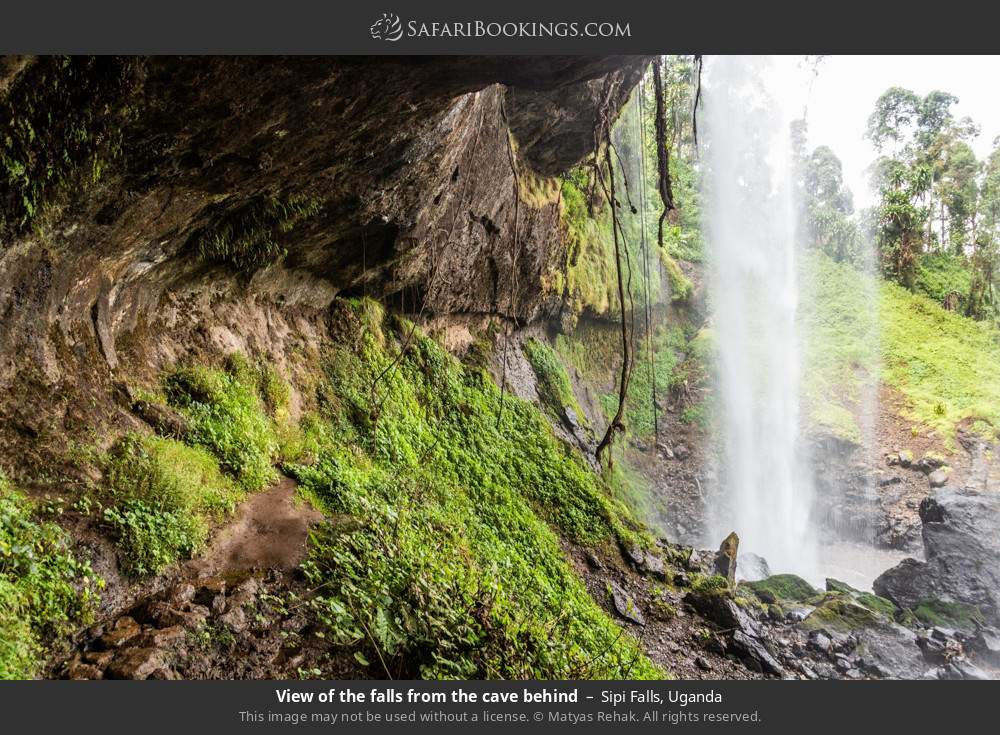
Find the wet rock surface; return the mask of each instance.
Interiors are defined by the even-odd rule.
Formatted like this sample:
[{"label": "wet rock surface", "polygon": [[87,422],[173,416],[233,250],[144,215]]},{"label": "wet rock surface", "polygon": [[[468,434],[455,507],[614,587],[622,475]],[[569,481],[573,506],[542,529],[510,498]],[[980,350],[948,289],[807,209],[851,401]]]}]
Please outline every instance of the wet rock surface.
[{"label": "wet rock surface", "polygon": [[908,559],[881,575],[875,582],[875,591],[903,608],[916,609],[925,601],[938,601],[975,607],[992,624],[997,624],[1000,612],[1000,494],[948,487],[937,491],[920,505],[925,562]]}]

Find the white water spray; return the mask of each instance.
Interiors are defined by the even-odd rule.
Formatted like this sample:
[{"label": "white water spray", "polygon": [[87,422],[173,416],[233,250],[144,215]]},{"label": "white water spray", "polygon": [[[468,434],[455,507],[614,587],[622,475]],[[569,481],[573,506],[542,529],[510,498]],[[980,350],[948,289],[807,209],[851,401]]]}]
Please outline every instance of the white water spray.
[{"label": "white water spray", "polygon": [[766,59],[716,56],[706,63],[704,107],[699,113],[703,136],[707,237],[710,251],[712,325],[717,345],[718,411],[722,455],[717,492],[708,529],[715,544],[733,529],[741,536],[741,550],[764,555],[772,569],[816,577],[816,539],[810,527],[812,489],[800,426],[800,384],[801,352],[796,320],[799,298],[788,120],[763,86]]}]

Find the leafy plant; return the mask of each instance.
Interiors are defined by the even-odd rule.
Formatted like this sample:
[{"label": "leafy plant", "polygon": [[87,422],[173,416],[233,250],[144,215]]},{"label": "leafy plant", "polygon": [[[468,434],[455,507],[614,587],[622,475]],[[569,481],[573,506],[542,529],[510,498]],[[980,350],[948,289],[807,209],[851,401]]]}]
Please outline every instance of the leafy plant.
[{"label": "leafy plant", "polygon": [[79,560],[73,552],[68,534],[54,523],[39,521],[34,516],[30,501],[12,488],[0,473],[0,679],[30,678],[36,674],[43,654],[42,644],[48,639],[67,633],[74,625],[90,622],[103,582],[85,561]]}]

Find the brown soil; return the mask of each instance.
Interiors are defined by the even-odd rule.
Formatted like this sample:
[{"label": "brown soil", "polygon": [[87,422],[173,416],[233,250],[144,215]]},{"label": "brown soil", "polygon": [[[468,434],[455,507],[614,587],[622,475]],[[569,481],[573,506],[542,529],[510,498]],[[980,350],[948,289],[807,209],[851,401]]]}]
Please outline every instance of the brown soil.
[{"label": "brown soil", "polygon": [[254,571],[274,569],[288,571],[296,567],[306,554],[309,528],[322,519],[322,515],[296,496],[297,482],[284,476],[279,482],[266,491],[253,495],[239,507],[234,518],[220,529],[212,540],[204,554],[186,564],[184,571],[192,577],[220,576],[226,577]]}]

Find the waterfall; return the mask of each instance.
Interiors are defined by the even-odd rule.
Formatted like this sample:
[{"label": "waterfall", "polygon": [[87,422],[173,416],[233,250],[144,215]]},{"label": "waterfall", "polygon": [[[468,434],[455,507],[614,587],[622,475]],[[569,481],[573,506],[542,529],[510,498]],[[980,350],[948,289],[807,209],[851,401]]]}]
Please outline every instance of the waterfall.
[{"label": "waterfall", "polygon": [[714,57],[706,62],[703,110],[699,110],[707,238],[710,261],[710,309],[716,349],[716,411],[720,462],[708,526],[713,546],[734,529],[741,537],[741,550],[765,556],[772,569],[816,577],[817,541],[809,522],[813,496],[805,445],[800,430],[800,392],[801,348],[796,317],[800,297],[791,178],[789,123],[763,83],[768,61],[760,58]]}]

